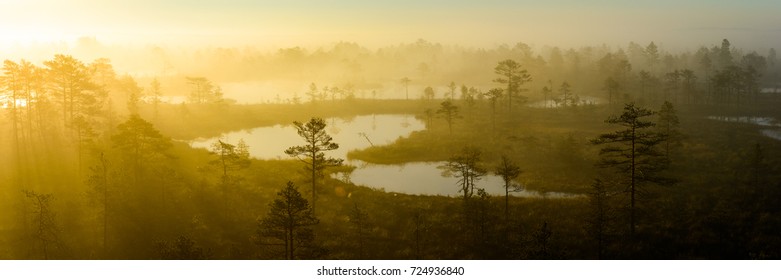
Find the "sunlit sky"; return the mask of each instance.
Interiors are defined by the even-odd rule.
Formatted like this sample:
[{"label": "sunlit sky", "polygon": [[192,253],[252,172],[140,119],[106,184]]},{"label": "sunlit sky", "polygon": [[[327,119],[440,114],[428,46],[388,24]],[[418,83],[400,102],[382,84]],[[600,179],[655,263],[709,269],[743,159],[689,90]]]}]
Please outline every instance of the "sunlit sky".
[{"label": "sunlit sky", "polygon": [[724,1],[720,0],[678,0],[633,1],[613,0],[587,1],[572,0],[522,1],[489,0],[477,1],[414,0],[376,1],[327,0],[295,1],[258,1],[226,0],[218,1],[152,0],[116,1],[82,0],[65,1],[53,0],[0,0],[0,44],[6,46],[53,42],[71,42],[80,37],[94,37],[100,42],[114,44],[147,44],[280,47],[298,45],[308,46],[341,41],[350,41],[371,47],[414,41],[421,38],[434,42],[480,47],[489,47],[504,43],[526,42],[534,46],[572,46],[604,44],[623,46],[630,41],[643,43],[654,41],[669,48],[695,48],[704,44],[718,44],[722,38],[729,38],[733,44],[749,48],[781,47],[781,0]]}]

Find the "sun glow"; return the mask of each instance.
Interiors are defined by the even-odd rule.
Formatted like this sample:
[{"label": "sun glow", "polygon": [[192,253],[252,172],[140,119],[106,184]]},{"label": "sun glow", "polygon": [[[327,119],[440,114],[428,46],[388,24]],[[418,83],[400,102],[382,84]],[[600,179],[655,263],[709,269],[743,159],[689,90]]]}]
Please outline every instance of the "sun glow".
[{"label": "sun glow", "polygon": [[[7,96],[0,96],[0,108],[7,109],[13,108],[14,101],[13,99]],[[27,100],[25,99],[16,99],[15,102],[16,106],[14,107],[18,108],[25,107],[27,106]]]}]

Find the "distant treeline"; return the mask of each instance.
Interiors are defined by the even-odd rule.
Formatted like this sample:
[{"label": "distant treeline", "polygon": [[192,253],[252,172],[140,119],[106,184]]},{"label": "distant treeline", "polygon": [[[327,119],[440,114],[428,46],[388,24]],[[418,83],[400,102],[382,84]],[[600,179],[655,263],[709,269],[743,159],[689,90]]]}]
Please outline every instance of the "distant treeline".
[{"label": "distant treeline", "polygon": [[[338,259],[389,258],[411,259],[632,258],[779,258],[779,143],[744,124],[717,123],[706,118],[711,115],[761,115],[778,118],[778,96],[760,89],[778,85],[778,67],[774,49],[765,56],[733,48],[728,41],[693,53],[667,54],[652,43],[612,51],[608,48],[548,49],[538,56],[525,44],[486,50],[449,48],[423,41],[370,52],[352,43],[338,44],[333,50],[309,52],[296,47],[267,55],[218,50],[224,57],[205,53],[197,62],[221,71],[212,75],[172,76],[140,82],[141,78],[116,74],[108,58],[87,63],[61,53],[37,66],[25,60],[4,62],[0,85],[3,104],[0,119],[0,195],[0,259],[192,259],[315,258]],[[327,143],[319,150],[297,145],[330,138],[315,117],[367,114],[379,112],[417,113],[428,128],[388,145],[352,152],[350,156],[372,162],[446,161],[445,171],[459,179],[459,198],[387,193],[332,178],[330,172],[350,169],[319,153],[339,148]],[[208,151],[195,149],[170,137],[192,138],[231,130],[296,121],[302,143],[290,143],[291,160],[260,160],[249,158],[249,144],[216,141]],[[230,79],[292,79],[311,91],[295,104],[237,105],[226,99],[217,81]],[[410,94],[410,100],[370,101],[332,88],[360,91],[392,84],[405,94],[411,84],[425,89]],[[503,177],[504,197],[492,197],[474,184],[490,172]],[[516,198],[509,193],[522,188],[573,193],[573,198]],[[163,104],[163,95],[188,96],[182,104]],[[597,96],[606,104],[581,102],[579,96]],[[544,100],[542,109],[521,105],[531,100]],[[165,87],[173,79],[184,87]]]}]

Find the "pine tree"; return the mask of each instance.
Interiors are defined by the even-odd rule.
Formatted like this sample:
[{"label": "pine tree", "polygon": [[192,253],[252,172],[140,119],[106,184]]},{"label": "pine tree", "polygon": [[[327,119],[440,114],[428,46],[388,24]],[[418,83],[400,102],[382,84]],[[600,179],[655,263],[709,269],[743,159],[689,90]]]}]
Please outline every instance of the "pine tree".
[{"label": "pine tree", "polygon": [[673,146],[680,143],[681,139],[681,132],[678,130],[680,123],[672,103],[665,101],[658,113],[658,122],[657,127],[660,134],[663,138],[666,160],[670,161],[670,156],[671,146]]},{"label": "pine tree", "polygon": [[[298,250],[311,247],[314,240],[314,235],[312,230],[312,226],[317,225],[319,221],[314,215],[307,200],[303,198],[301,194],[292,182],[288,182],[285,188],[277,193],[278,198],[273,201],[270,205],[270,210],[266,216],[258,221],[258,228],[257,232],[261,245],[284,245],[285,259],[295,259],[303,256]],[[262,242],[263,238],[269,238],[283,242],[280,244],[276,243],[270,244]]]},{"label": "pine tree", "polygon": [[357,256],[361,259],[365,258],[365,249],[366,239],[371,229],[369,223],[369,218],[368,213],[360,208],[357,203],[354,203],[354,206],[350,212],[349,216],[351,225],[354,231],[354,237],[353,241],[357,246],[358,251]]},{"label": "pine tree", "polygon": [[451,157],[445,165],[440,167],[440,168],[444,169],[444,175],[449,176],[453,176],[458,178],[459,190],[462,194],[465,202],[475,195],[476,187],[476,182],[480,180],[486,173],[480,162],[481,152],[479,149],[472,147],[464,147],[460,153]]},{"label": "pine tree", "polygon": [[518,166],[511,160],[506,156],[503,155],[500,163],[495,172],[496,175],[502,177],[504,182],[505,196],[505,222],[509,221],[509,193],[511,192],[520,191],[521,187],[519,184],[513,182],[522,172]]},{"label": "pine tree", "polygon": [[32,201],[33,207],[33,215],[32,220],[34,231],[32,235],[37,241],[40,248],[43,259],[49,259],[53,248],[58,246],[60,241],[59,236],[59,229],[55,219],[56,215],[52,209],[51,204],[53,198],[53,194],[44,194],[29,190],[23,190],[24,194]]},{"label": "pine tree", "polygon": [[205,250],[201,247],[197,246],[195,242],[187,236],[179,235],[174,242],[165,241],[157,242],[157,248],[161,259],[166,260],[204,260],[211,257],[210,250]]},{"label": "pine tree", "polygon": [[317,179],[323,176],[324,170],[328,167],[338,166],[342,165],[343,160],[324,156],[326,151],[335,150],[339,148],[338,144],[332,142],[332,137],[325,132],[326,122],[320,118],[312,118],[309,122],[305,124],[298,122],[293,122],[298,134],[306,141],[306,145],[302,146],[294,146],[285,150],[286,154],[292,157],[295,157],[305,164],[305,171],[311,176],[312,192],[312,212],[315,213],[315,208],[317,196]]},{"label": "pine tree", "polygon": [[212,144],[211,153],[216,155],[217,159],[212,160],[209,163],[218,167],[222,173],[221,178],[221,185],[225,207],[227,208],[228,200],[228,189],[235,186],[241,178],[230,172],[232,172],[247,168],[251,163],[249,156],[249,148],[242,139],[236,145],[230,144],[219,140]]},{"label": "pine tree", "polygon": [[592,185],[592,192],[589,193],[590,215],[587,221],[587,232],[593,237],[597,244],[597,254],[599,259],[602,259],[605,255],[605,248],[607,244],[608,229],[612,216],[612,210],[609,201],[610,196],[605,185],[601,180],[597,179]]},{"label": "pine tree", "polygon": [[458,106],[453,105],[451,101],[449,100],[441,103],[441,107],[435,113],[439,115],[448,123],[449,133],[452,134],[452,125],[455,120],[456,119],[460,118]]},{"label": "pine tree", "polygon": [[122,123],[117,126],[117,133],[111,137],[114,147],[118,149],[124,161],[129,167],[134,186],[136,187],[145,169],[149,168],[151,163],[160,164],[161,159],[168,157],[167,152],[172,146],[171,140],[164,136],[150,123],[141,118],[137,115],[131,115],[128,120]]},{"label": "pine tree", "polygon": [[408,88],[409,84],[411,81],[409,78],[405,77],[401,79],[400,78],[400,82],[405,85],[405,94],[406,100],[409,100],[409,92]]},{"label": "pine tree", "polygon": [[625,104],[623,113],[619,116],[611,116],[605,122],[622,126],[624,129],[601,135],[597,138],[592,140],[592,144],[605,145],[600,151],[601,158],[597,166],[605,168],[614,168],[621,179],[622,184],[626,184],[626,191],[630,197],[630,234],[634,236],[636,225],[636,202],[644,184],[649,183],[666,183],[670,180],[661,176],[658,173],[666,167],[666,160],[662,159],[663,154],[657,152],[656,147],[664,138],[651,129],[655,126],[655,122],[644,120],[648,117],[653,116],[654,112],[634,105],[634,103]]},{"label": "pine tree", "polygon": [[496,122],[495,123],[496,115],[496,105],[498,101],[502,96],[503,92],[503,90],[499,88],[494,88],[483,94],[489,101],[491,105],[491,111],[492,131],[495,130],[495,126]]},{"label": "pine tree", "polygon": [[496,74],[501,76],[493,81],[499,83],[504,84],[508,103],[508,112],[512,113],[512,108],[513,98],[521,92],[521,87],[523,84],[532,80],[531,76],[527,70],[521,68],[521,66],[518,62],[508,59],[499,62],[494,70]]}]

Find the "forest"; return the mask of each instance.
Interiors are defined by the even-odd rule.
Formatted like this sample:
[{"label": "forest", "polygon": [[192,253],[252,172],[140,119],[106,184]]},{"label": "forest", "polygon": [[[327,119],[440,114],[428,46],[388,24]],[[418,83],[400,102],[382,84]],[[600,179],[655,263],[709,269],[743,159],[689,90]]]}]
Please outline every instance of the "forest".
[{"label": "forest", "polygon": [[[112,60],[129,60],[119,55],[86,60],[75,54],[53,53],[42,59],[4,59],[0,81],[0,259],[338,259],[778,259],[781,249],[781,67],[775,49],[747,50],[728,41],[706,42],[694,51],[669,51],[652,42],[615,47],[604,45],[575,48],[535,47],[522,43],[480,49],[443,44],[421,40],[373,49],[345,41],[315,49],[295,47],[266,52],[249,48],[205,48],[186,53],[155,46],[135,51],[139,57],[125,74],[115,70]],[[402,192],[389,187],[407,175],[374,176],[371,184],[359,182],[361,171],[374,166],[399,171],[417,163],[432,167],[425,177],[447,178],[447,193],[422,191],[433,181],[421,180]],[[362,144],[353,148],[335,136],[363,116],[375,118],[374,128],[350,136]],[[286,135],[264,135],[282,144],[225,137],[228,133],[250,132],[259,127],[280,128]],[[378,135],[401,128],[376,122],[386,116],[404,116],[404,133],[392,134],[384,144]],[[99,43],[85,39],[72,53],[103,53]],[[257,155],[262,148],[276,156]]]}]

